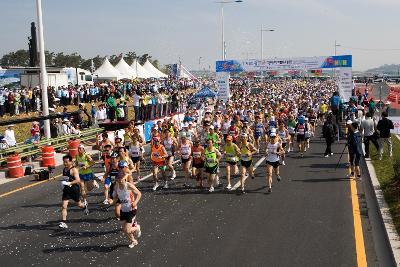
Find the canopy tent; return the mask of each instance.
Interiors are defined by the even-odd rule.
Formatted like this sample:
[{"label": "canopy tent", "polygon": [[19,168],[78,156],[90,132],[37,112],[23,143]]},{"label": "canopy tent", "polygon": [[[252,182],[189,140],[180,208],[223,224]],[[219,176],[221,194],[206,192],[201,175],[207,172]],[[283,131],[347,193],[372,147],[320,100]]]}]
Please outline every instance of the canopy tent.
[{"label": "canopy tent", "polygon": [[215,98],[217,95],[218,94],[209,87],[203,87],[202,89],[197,92],[193,95],[192,99],[201,98]]},{"label": "canopy tent", "polygon": [[122,75],[123,77],[131,79],[135,79],[137,76],[135,70],[130,66],[129,66],[123,58],[122,56],[121,59],[117,64],[115,67]]},{"label": "canopy tent", "polygon": [[144,65],[143,66],[147,71],[153,75],[152,77],[159,78],[167,78],[168,76],[160,71],[155,67],[153,66],[151,62],[147,59]]},{"label": "canopy tent", "polygon": [[141,78],[145,79],[153,77],[155,77],[150,73],[141,65],[140,64],[137,60],[138,59],[134,59],[134,60],[131,66],[135,73],[137,78]]},{"label": "canopy tent", "polygon": [[180,74],[180,78],[184,78],[188,79],[197,80],[197,78],[189,71],[181,64],[180,66],[181,66]]},{"label": "canopy tent", "polygon": [[105,80],[118,80],[125,77],[110,63],[107,57],[104,60],[102,65],[93,73],[93,77],[96,79]]}]

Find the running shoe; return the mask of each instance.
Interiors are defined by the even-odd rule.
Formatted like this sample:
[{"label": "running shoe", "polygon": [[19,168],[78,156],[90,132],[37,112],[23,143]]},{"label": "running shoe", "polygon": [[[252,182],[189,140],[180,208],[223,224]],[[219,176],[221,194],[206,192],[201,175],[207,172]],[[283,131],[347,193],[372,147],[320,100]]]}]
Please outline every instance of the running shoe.
[{"label": "running shoe", "polygon": [[268,193],[272,193],[272,188],[268,188]]},{"label": "running shoe", "polygon": [[212,192],[214,192],[214,187],[212,185],[209,189],[210,194]]},{"label": "running shoe", "polygon": [[327,158],[329,157],[329,156],[328,154],[323,157]]},{"label": "running shoe", "polygon": [[166,180],[163,188],[165,189],[168,189],[168,182]]},{"label": "running shoe", "polygon": [[96,180],[93,180],[93,184],[95,189],[99,189],[99,185]]},{"label": "running shoe", "polygon": [[108,205],[109,203],[108,199],[105,199],[103,202],[104,205]]},{"label": "running shoe", "polygon": [[132,242],[129,246],[129,248],[134,248],[137,244],[138,246],[138,242],[136,240]]},{"label": "running shoe", "polygon": [[85,215],[89,215],[90,211],[89,213],[89,210],[87,206],[84,210]]},{"label": "running shoe", "polygon": [[244,194],[245,194],[245,189],[243,188],[241,188],[241,193]]},{"label": "running shoe", "polygon": [[65,222],[61,222],[59,225],[59,228],[66,229],[68,228],[68,226]]},{"label": "running shoe", "polygon": [[158,182],[156,182],[153,188],[153,191],[156,191],[159,186]]},{"label": "running shoe", "polygon": [[142,233],[141,230],[141,228],[139,224],[137,224],[136,228],[137,226],[137,231],[135,233],[136,238],[140,238]]},{"label": "running shoe", "polygon": [[226,188],[226,189],[231,190],[232,188],[231,184],[228,184]]},{"label": "running shoe", "polygon": [[302,153],[300,153],[300,157],[303,158],[304,154]]},{"label": "running shoe", "polygon": [[277,180],[278,182],[281,181],[281,178],[279,174],[277,177]]},{"label": "running shoe", "polygon": [[176,171],[174,170],[173,169],[172,174],[171,180],[175,179],[176,177]]},{"label": "running shoe", "polygon": [[283,162],[282,160],[282,165],[285,166],[286,165],[284,160]]},{"label": "running shoe", "polygon": [[333,154],[335,153],[330,153],[331,156],[335,155]]}]

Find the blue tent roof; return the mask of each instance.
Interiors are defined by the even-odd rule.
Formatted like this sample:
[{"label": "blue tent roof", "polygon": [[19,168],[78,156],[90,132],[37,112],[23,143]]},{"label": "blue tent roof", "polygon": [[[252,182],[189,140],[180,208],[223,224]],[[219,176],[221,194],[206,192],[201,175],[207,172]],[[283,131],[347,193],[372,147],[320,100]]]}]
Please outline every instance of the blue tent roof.
[{"label": "blue tent roof", "polygon": [[209,87],[205,87],[201,89],[201,90],[194,94],[192,98],[204,98],[208,97],[211,98],[215,98],[217,95],[215,91],[214,91]]}]

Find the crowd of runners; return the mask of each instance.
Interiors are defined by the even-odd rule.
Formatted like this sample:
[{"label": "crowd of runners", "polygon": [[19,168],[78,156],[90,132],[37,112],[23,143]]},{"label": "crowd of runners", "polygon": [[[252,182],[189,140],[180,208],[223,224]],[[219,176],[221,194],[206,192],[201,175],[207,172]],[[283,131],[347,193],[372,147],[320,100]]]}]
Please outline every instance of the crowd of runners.
[{"label": "crowd of runners", "polygon": [[[97,178],[92,168],[97,163],[85,150],[84,146],[79,146],[79,154],[74,158],[64,156],[64,170],[62,215],[61,228],[67,228],[67,208],[69,200],[73,200],[88,214],[88,191],[101,187],[104,192],[104,205],[115,205],[115,217],[121,221],[123,230],[130,242],[129,248],[137,245],[141,232],[140,226],[136,220],[137,207],[141,197],[140,189],[142,182],[141,164],[150,162],[154,183],[151,190],[155,191],[176,186],[177,171],[183,171],[183,188],[196,188],[213,193],[216,189],[235,191],[245,194],[247,177],[265,179],[267,193],[272,193],[273,172],[278,182],[281,180],[280,167],[285,165],[285,155],[290,153],[301,158],[310,146],[310,138],[318,134],[316,127],[323,124],[329,109],[329,99],[337,88],[332,81],[308,80],[273,80],[262,82],[253,82],[245,81],[232,83],[232,99],[226,103],[219,101],[207,101],[202,110],[190,109],[186,112],[183,123],[170,119],[158,122],[152,129],[150,145],[146,143],[132,121],[123,135],[111,140],[106,132],[98,144],[101,155],[101,163],[104,167],[104,175]],[[266,159],[266,176],[257,178],[254,171],[255,157]],[[239,175],[238,187],[233,186],[233,175]]]}]

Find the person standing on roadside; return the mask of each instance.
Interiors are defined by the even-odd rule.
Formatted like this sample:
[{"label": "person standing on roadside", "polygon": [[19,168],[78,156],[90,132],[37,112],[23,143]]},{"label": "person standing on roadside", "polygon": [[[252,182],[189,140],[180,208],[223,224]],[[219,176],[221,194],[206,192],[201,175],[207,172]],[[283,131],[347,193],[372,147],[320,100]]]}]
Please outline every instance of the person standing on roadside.
[{"label": "person standing on roadside", "polygon": [[365,119],[361,121],[361,130],[363,134],[364,139],[365,153],[365,158],[369,158],[371,156],[370,155],[369,145],[371,141],[374,145],[377,151],[379,151],[378,136],[375,134],[376,130],[376,124],[375,120],[372,119],[372,115],[369,111],[368,113],[367,111]]},{"label": "person standing on roadside", "polygon": [[378,122],[377,126],[377,130],[378,130],[380,135],[380,139],[379,160],[383,159],[382,158],[384,148],[384,144],[387,143],[388,145],[389,152],[389,156],[392,157],[392,144],[390,130],[394,129],[394,125],[392,121],[391,120],[386,117],[388,117],[388,113],[386,112],[382,112],[382,117]]},{"label": "person standing on roadside", "polygon": [[331,146],[334,142],[335,136],[337,132],[337,128],[335,124],[332,121],[332,116],[329,114],[323,126],[322,132],[326,142],[326,149],[324,155],[326,157],[332,156],[333,154],[332,149],[331,151]]},{"label": "person standing on roadside", "polygon": [[352,122],[351,125],[350,130],[347,141],[348,148],[350,160],[350,165],[351,173],[348,178],[353,178],[355,173],[357,177],[357,179],[361,180],[360,164],[361,156],[363,155],[362,144],[362,137],[360,132],[359,131],[359,126],[358,122]]},{"label": "person standing on roadside", "polygon": [[339,122],[339,111],[340,99],[339,94],[338,92],[334,92],[333,95],[330,100],[330,107],[332,111],[332,112],[335,117],[336,124],[340,123]]}]

